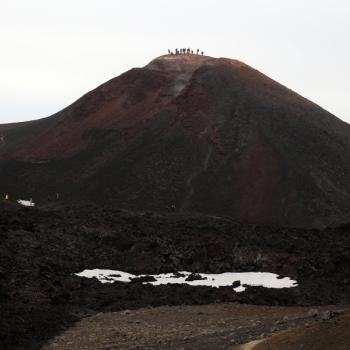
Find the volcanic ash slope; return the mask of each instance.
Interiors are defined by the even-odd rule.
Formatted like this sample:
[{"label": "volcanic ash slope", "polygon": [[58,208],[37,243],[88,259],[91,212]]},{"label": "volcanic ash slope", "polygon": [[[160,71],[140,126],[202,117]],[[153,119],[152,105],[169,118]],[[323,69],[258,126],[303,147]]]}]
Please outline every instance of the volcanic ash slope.
[{"label": "volcanic ash slope", "polygon": [[54,199],[57,192],[64,201],[91,201],[99,203],[112,202],[123,208],[160,211],[175,210],[185,212],[197,212],[219,216],[227,216],[244,223],[273,224],[298,227],[319,227],[346,222],[350,220],[350,126],[316,105],[243,63],[235,60],[193,55],[168,55],[157,58],[143,68],[132,69],[100,86],[57,114],[37,121],[0,126],[0,191],[18,198],[32,198],[41,202]]}]

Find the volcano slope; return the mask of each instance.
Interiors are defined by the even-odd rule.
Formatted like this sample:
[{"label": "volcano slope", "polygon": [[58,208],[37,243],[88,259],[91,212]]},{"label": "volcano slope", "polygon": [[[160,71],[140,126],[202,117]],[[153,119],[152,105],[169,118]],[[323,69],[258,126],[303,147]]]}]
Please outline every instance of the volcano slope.
[{"label": "volcano slope", "polygon": [[193,55],[168,55],[157,58],[143,68],[133,69],[91,91],[73,104],[55,115],[41,120],[0,126],[0,192],[9,193],[13,198],[30,197],[40,203],[46,203],[55,198],[57,192],[65,202],[84,202],[107,203],[125,208],[158,211],[167,211],[173,208],[184,213],[202,213],[233,218],[241,223],[275,224],[293,227],[321,228],[350,220],[350,126],[304,98],[243,63],[235,60]]}]

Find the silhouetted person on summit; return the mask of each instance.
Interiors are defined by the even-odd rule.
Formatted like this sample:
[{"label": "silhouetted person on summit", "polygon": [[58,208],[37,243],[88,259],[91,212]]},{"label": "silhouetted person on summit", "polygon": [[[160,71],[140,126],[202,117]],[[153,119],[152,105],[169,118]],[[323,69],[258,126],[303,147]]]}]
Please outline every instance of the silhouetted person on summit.
[{"label": "silhouetted person on summit", "polygon": [[190,48],[182,48],[180,49],[176,48],[174,52],[169,49],[168,50],[168,54],[170,55],[174,55],[191,54],[191,55],[195,54],[200,55],[204,55],[204,51],[200,51],[200,49],[197,49],[196,52]]}]

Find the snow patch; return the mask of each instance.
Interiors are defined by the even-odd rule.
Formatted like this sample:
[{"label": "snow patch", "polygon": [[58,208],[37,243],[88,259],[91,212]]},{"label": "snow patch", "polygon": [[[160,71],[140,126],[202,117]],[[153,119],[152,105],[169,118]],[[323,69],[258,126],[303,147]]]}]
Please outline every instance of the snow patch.
[{"label": "snow patch", "polygon": [[20,199],[16,201],[18,202],[18,203],[24,206],[33,207],[35,206],[35,203],[31,200],[33,199],[27,200],[22,200]]},{"label": "snow patch", "polygon": [[250,272],[234,273],[230,272],[218,274],[210,274],[200,273],[196,274],[195,280],[191,278],[192,273],[185,271],[178,272],[177,274],[169,273],[154,275],[135,275],[121,271],[97,269],[85,270],[79,273],[76,273],[77,276],[89,278],[97,278],[101,283],[128,282],[135,278],[148,277],[153,277],[156,281],[143,282],[143,284],[151,284],[155,286],[167,284],[186,284],[192,286],[206,286],[218,288],[219,287],[232,286],[234,282],[240,281],[240,285],[232,289],[237,293],[245,291],[246,287],[243,285],[252,286],[259,286],[267,288],[275,288],[279,289],[284,288],[289,288],[298,287],[298,282],[287,277],[281,278],[277,274],[265,272]]}]

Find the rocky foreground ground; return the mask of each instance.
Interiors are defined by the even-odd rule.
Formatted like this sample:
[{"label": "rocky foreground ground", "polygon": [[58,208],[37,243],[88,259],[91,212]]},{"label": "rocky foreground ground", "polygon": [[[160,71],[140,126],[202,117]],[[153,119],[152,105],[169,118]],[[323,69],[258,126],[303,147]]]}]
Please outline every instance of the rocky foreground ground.
[{"label": "rocky foreground ground", "polygon": [[[11,349],[38,349],[44,346],[53,346],[52,339],[70,329],[79,329],[80,322],[105,322],[116,317],[115,332],[124,332],[128,341],[133,327],[142,333],[164,318],[164,331],[171,333],[169,347],[178,327],[184,349],[189,349],[184,338],[193,336],[205,339],[205,344],[217,344],[217,348],[253,340],[252,336],[261,338],[263,334],[270,334],[275,322],[294,317],[294,307],[305,306],[310,308],[295,316],[306,324],[321,317],[308,316],[309,309],[321,305],[350,305],[350,228],[345,226],[321,231],[240,225],[223,218],[174,214],[137,213],[113,208],[88,206],[70,207],[58,204],[37,208],[24,208],[12,203],[0,203],[0,348],[4,350]],[[93,268],[115,269],[137,274],[155,274],[164,272],[187,271],[209,273],[252,271],[271,272],[296,279],[300,285],[296,288],[277,290],[255,287],[249,287],[244,293],[234,293],[231,287],[216,288],[173,285],[154,286],[144,285],[139,281],[132,283],[102,284],[96,280],[77,277],[74,273]],[[236,303],[272,306],[288,306],[288,312],[263,322],[266,326],[260,328],[258,322],[265,313],[257,312],[246,318],[246,311],[229,312],[220,319],[232,325],[232,332],[216,316],[206,317],[195,312],[214,312],[226,307],[240,308]],[[181,306],[178,310],[187,310],[183,305],[213,304],[202,309],[189,308],[188,320],[175,322],[176,318],[169,308],[155,309],[161,306]],[[245,333],[246,337],[228,336],[248,321],[250,325]],[[188,336],[181,323],[193,325]],[[224,330],[225,343],[220,343],[220,328]],[[199,334],[201,328],[209,332],[206,338]],[[144,323],[127,323],[129,315],[134,320]],[[266,314],[271,315],[278,312],[268,308]],[[153,314],[147,322],[141,320],[143,316],[148,317]],[[325,310],[334,311],[339,306],[333,306]],[[170,310],[168,315],[162,314],[163,310]],[[106,332],[99,325],[98,332]],[[154,309],[135,311],[147,307]],[[298,326],[298,322],[285,325]],[[120,331],[129,325],[130,330]],[[229,302],[231,306],[219,305]],[[157,349],[163,348],[160,342]],[[210,343],[211,334],[214,343]]]},{"label": "rocky foreground ground", "polygon": [[[350,334],[346,329],[350,324],[349,314],[344,315],[344,309],[331,307],[314,308],[306,307],[276,307],[233,304],[210,304],[212,305],[147,308],[133,311],[127,310],[121,312],[107,313],[101,313],[84,319],[68,330],[45,345],[41,350],[82,350],[142,349],[157,350],[165,349],[174,350],[202,350],[223,349],[227,350],[242,349],[277,349],[281,350],[303,348],[307,343],[308,339],[313,337],[313,347],[308,346],[304,349],[350,349]],[[339,327],[342,331],[342,339],[336,331]],[[347,345],[347,347],[338,348],[334,345]],[[321,336],[325,329],[327,337]],[[319,332],[316,338],[314,332]],[[277,348],[271,345],[279,344]]]}]

